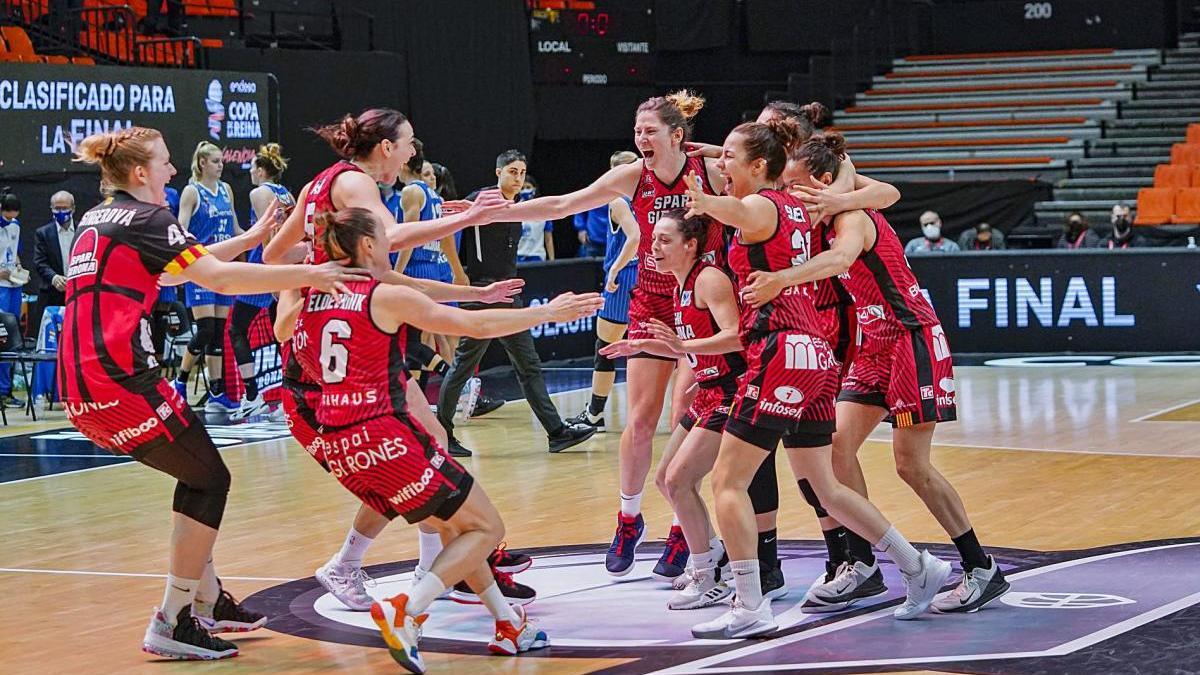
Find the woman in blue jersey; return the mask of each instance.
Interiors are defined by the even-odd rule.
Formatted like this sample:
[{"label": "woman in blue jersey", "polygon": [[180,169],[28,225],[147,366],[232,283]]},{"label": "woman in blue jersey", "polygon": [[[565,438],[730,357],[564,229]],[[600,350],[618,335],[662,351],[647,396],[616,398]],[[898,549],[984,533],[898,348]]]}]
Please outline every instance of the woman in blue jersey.
[{"label": "woman in blue jersey", "polygon": [[[192,154],[192,178],[180,194],[179,223],[202,244],[208,245],[227,240],[241,232],[234,209],[233,195],[230,185],[220,179],[223,169],[222,151],[219,147],[203,140]],[[189,282],[184,284],[184,303],[192,311],[194,332],[183,358],[174,386],[185,400],[187,384],[192,369],[200,356],[204,354],[208,377],[209,397],[204,411],[229,414],[239,407],[225,395],[223,376],[223,346],[226,320],[235,297],[221,294]]]},{"label": "woman in blue jersey", "polygon": [[[268,294],[238,295],[229,316],[230,341],[239,372],[244,383],[245,393],[239,408],[230,415],[231,419],[238,420],[267,412],[268,407],[258,388],[256,369],[249,339],[250,324],[263,308],[269,308],[274,315],[275,295]],[[294,198],[287,188],[277,183],[288,162],[282,155],[281,146],[276,143],[268,143],[260,148],[252,164],[250,175],[251,181],[256,187],[249,192],[251,221],[257,221],[258,213],[265,213],[276,199],[281,207],[289,209],[295,205]],[[262,264],[262,244],[247,252],[247,262]]]}]

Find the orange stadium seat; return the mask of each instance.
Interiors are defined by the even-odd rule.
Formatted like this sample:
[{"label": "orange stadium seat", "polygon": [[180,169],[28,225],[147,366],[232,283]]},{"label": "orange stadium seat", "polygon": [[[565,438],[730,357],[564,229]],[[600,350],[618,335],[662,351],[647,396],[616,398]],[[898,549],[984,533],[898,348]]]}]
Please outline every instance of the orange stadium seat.
[{"label": "orange stadium seat", "polygon": [[1192,123],[1188,125],[1187,130],[1186,142],[1190,144],[1200,144],[1200,123]]},{"label": "orange stadium seat", "polygon": [[1188,188],[1193,186],[1193,167],[1184,165],[1164,164],[1158,164],[1154,173],[1154,188]]},{"label": "orange stadium seat", "polygon": [[88,56],[76,56],[71,58],[72,64],[79,65],[95,65],[95,61],[92,57]]},{"label": "orange stadium seat", "polygon": [[36,62],[40,60],[37,56],[32,43],[23,28],[16,26],[4,26],[0,28],[0,32],[8,46],[8,49],[11,54],[17,56],[19,60],[27,62]]},{"label": "orange stadium seat", "polygon": [[1135,225],[1160,225],[1170,223],[1175,210],[1175,195],[1180,190],[1173,188],[1143,188],[1138,191]]},{"label": "orange stadium seat", "polygon": [[1200,224],[1200,188],[1187,188],[1178,191],[1175,200],[1174,214],[1171,219],[1171,223],[1182,224]]},{"label": "orange stadium seat", "polygon": [[1177,143],[1172,146],[1171,155],[1171,164],[1194,166],[1200,165],[1200,144],[1184,143]]}]

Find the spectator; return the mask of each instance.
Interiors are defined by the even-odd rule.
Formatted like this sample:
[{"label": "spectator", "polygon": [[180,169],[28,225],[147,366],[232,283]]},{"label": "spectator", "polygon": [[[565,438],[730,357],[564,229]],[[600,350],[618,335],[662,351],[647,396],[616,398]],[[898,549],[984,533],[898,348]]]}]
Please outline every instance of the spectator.
[{"label": "spectator", "polygon": [[1063,233],[1056,242],[1055,248],[1062,249],[1084,249],[1097,247],[1100,241],[1098,235],[1092,230],[1083,214],[1078,211],[1074,211],[1069,214],[1064,224]]},{"label": "spectator", "polygon": [[72,194],[66,191],[58,191],[51,197],[50,204],[52,220],[37,229],[35,235],[34,267],[39,279],[38,302],[29,322],[41,322],[46,307],[59,307],[65,304],[66,275],[65,271],[75,230],[74,216],[75,200]]},{"label": "spectator", "polygon": [[1111,218],[1112,232],[1100,242],[1100,247],[1110,250],[1143,247],[1147,245],[1145,239],[1134,231],[1130,206],[1122,202],[1114,205],[1112,209]]},{"label": "spectator", "polygon": [[609,205],[606,204],[575,215],[573,221],[580,245],[578,252],[578,257],[605,257],[607,240],[610,232]]},{"label": "spectator", "polygon": [[[553,221],[528,221],[522,223],[522,232],[518,245],[517,262],[529,262],[551,260],[555,260],[555,254],[553,238]],[[517,201],[522,201],[534,198],[537,193],[536,181],[531,177],[526,177]]]},{"label": "spectator", "polygon": [[447,167],[438,163],[432,163],[431,166],[436,179],[437,191],[444,201],[454,201],[459,199],[458,193],[452,176]]},{"label": "spectator", "polygon": [[[5,192],[0,198],[0,312],[10,315],[16,320],[7,322],[9,326],[18,325],[21,313],[22,287],[29,279],[28,274],[20,265],[19,248],[21,228],[18,218],[21,210],[21,204],[19,198],[11,192]],[[0,364],[0,404],[16,408],[23,407],[25,403],[12,396],[13,368],[11,363]],[[9,335],[8,348],[20,348],[24,343],[18,329],[18,335]]]},{"label": "spectator", "polygon": [[942,223],[939,215],[932,211],[926,211],[920,217],[920,224],[923,236],[909,241],[905,248],[905,255],[956,252],[960,251],[958,244],[942,236]]},{"label": "spectator", "polygon": [[[146,16],[141,25],[143,34],[163,33],[171,37],[178,37],[182,36],[184,22],[186,10],[184,0],[149,0],[146,4]],[[162,14],[162,6],[165,2],[166,6],[166,20],[164,21]]]},{"label": "spectator", "polygon": [[980,223],[980,224],[963,232],[959,237],[958,245],[961,250],[968,251],[1001,250],[1006,248],[1003,232],[996,230],[988,223]]}]

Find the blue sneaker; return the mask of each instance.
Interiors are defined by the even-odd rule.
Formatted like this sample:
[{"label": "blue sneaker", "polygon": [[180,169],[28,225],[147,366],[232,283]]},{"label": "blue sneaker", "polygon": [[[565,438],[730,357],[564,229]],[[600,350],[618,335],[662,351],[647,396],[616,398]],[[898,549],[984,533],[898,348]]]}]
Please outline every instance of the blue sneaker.
[{"label": "blue sneaker", "polygon": [[655,579],[663,582],[670,583],[682,574],[687,565],[690,553],[687,543],[680,526],[674,525],[671,529],[660,558],[654,568],[651,576]]},{"label": "blue sneaker", "polygon": [[188,401],[187,390],[187,382],[176,379],[172,379],[172,384],[177,394],[186,402]]},{"label": "blue sneaker", "polygon": [[219,413],[232,414],[240,409],[240,404],[233,401],[224,393],[216,395],[210,395],[205,407],[205,413]]},{"label": "blue sneaker", "polygon": [[619,577],[627,575],[633,568],[636,548],[643,541],[645,534],[645,527],[642,515],[628,516],[618,512],[618,524],[614,538],[607,553],[605,562],[607,571],[610,575]]}]

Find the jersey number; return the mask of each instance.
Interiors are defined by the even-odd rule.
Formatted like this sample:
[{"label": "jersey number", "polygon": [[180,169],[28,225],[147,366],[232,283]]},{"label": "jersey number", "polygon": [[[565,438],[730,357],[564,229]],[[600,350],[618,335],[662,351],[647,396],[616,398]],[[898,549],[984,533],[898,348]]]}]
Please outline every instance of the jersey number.
[{"label": "jersey number", "polygon": [[349,351],[344,342],[349,340],[351,336],[351,327],[345,320],[333,319],[326,323],[322,330],[321,339],[320,363],[324,382],[330,384],[336,384],[342,382],[346,377]]}]

